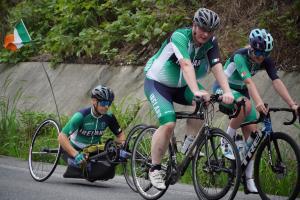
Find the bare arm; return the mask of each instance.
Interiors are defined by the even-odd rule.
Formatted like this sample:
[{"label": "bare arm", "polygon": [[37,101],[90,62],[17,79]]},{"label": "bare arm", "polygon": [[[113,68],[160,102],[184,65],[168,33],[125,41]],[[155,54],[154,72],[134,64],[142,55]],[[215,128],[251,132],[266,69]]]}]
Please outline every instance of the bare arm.
[{"label": "bare arm", "polygon": [[296,105],[297,105],[295,101],[292,99],[286,87],[283,82],[279,79],[274,79],[272,83],[274,88],[276,91],[281,97],[289,106],[291,108]]},{"label": "bare arm", "polygon": [[125,142],[126,138],[124,131],[122,131],[116,138],[116,142],[120,144],[123,144]]},{"label": "bare arm", "polygon": [[212,71],[216,79],[220,86],[223,90],[224,92],[222,100],[224,104],[229,104],[233,102],[234,98],[231,92],[228,82],[227,78],[224,73],[222,64],[220,63],[219,63],[212,67]]},{"label": "bare arm", "polygon": [[69,156],[74,157],[79,153],[74,149],[70,143],[69,139],[68,138],[65,134],[61,133],[59,133],[58,140],[59,143],[62,147],[68,154]]},{"label": "bare arm", "polygon": [[227,79],[227,78],[224,73],[223,68],[221,63],[216,64],[213,68],[212,66],[212,71],[216,79],[223,90],[225,94],[226,93],[231,92]]},{"label": "bare arm", "polygon": [[194,95],[199,89],[197,83],[195,72],[195,71],[192,64],[190,60],[185,59],[181,59],[180,58],[179,63],[183,72],[183,75],[190,89],[193,93]]},{"label": "bare arm", "polygon": [[261,97],[260,96],[255,84],[251,78],[248,78],[244,80],[244,84],[245,83],[250,95],[253,99],[256,105],[256,109],[260,112],[263,112],[265,115],[267,112],[267,110]]},{"label": "bare arm", "polygon": [[199,90],[199,88],[197,82],[194,68],[190,60],[185,59],[181,59],[180,58],[179,63],[183,72],[183,75],[186,82],[192,92],[195,96],[203,97],[205,101],[209,101],[210,97],[210,95],[207,91],[203,90]]}]

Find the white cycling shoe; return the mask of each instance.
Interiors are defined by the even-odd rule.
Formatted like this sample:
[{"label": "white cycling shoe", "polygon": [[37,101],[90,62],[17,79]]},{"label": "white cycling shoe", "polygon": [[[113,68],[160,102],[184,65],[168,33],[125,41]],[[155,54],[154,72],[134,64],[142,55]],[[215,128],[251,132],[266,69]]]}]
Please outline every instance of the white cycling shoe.
[{"label": "white cycling shoe", "polygon": [[159,190],[165,190],[166,188],[165,182],[164,180],[164,176],[165,174],[163,170],[154,170],[153,172],[149,171],[149,178],[150,180],[152,185]]},{"label": "white cycling shoe", "polygon": [[244,189],[245,194],[254,193],[252,194],[257,194],[258,192],[258,190],[257,189],[253,178],[249,178],[251,179],[246,179],[246,188],[244,188]]},{"label": "white cycling shoe", "polygon": [[221,148],[223,155],[227,158],[231,160],[235,160],[235,156],[234,156],[232,148],[224,138],[222,138],[220,142],[221,142]]}]

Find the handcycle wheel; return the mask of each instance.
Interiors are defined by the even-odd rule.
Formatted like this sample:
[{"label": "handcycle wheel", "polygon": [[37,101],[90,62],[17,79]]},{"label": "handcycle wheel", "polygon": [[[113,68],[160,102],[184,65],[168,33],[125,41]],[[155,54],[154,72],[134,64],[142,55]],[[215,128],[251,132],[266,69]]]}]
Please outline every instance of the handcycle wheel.
[{"label": "handcycle wheel", "polygon": [[47,180],[51,176],[55,169],[59,160],[61,152],[60,146],[57,140],[58,135],[60,131],[59,125],[56,121],[51,119],[47,119],[41,123],[35,131],[32,140],[29,151],[29,157],[28,161],[30,173],[33,179],[40,182]]},{"label": "handcycle wheel", "polygon": [[[233,140],[230,136],[220,129],[214,128],[210,129],[207,138],[204,134],[195,152],[192,165],[192,170],[193,182],[195,190],[199,199],[233,199],[237,192],[239,187],[241,174],[241,163],[239,153]],[[233,151],[233,155],[237,159],[231,160],[225,157],[221,149],[220,143],[221,139],[225,140]]]},{"label": "handcycle wheel", "polygon": [[[131,163],[132,174],[134,183],[138,192],[144,199],[153,200],[160,198],[166,191],[168,187],[168,183],[165,190],[159,190],[152,186],[148,176],[149,170],[151,166],[151,145],[152,137],[157,128],[152,126],[148,126],[141,132],[135,141],[132,154]],[[161,162],[162,166],[162,170],[165,170],[166,174],[165,178],[168,177],[168,165],[171,159],[170,152],[170,145],[169,147],[169,151],[167,151]]]},{"label": "handcycle wheel", "polygon": [[279,132],[276,132],[271,134],[271,141],[267,137],[258,148],[257,153],[255,160],[254,167],[254,178],[260,197],[265,200],[274,199],[296,199],[299,193],[300,189],[300,152],[299,148],[297,144],[290,136],[285,133]]},{"label": "handcycle wheel", "polygon": [[[128,134],[128,135],[125,142],[124,147],[127,152],[132,153],[134,142],[137,137],[139,134],[146,126],[145,124],[140,124],[133,127]],[[126,162],[122,164],[124,176],[127,183],[130,188],[135,192],[137,192],[137,190],[134,184],[132,176],[131,165],[131,158],[128,158]]]}]

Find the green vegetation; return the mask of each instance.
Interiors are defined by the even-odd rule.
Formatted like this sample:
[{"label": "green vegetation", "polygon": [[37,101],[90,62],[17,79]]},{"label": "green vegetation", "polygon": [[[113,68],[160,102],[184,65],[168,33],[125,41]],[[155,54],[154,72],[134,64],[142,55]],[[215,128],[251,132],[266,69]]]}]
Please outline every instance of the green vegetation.
[{"label": "green vegetation", "polygon": [[2,11],[0,25],[3,39],[5,33],[12,32],[14,26],[21,18],[25,23],[34,41],[16,52],[10,52],[2,48],[0,52],[0,62],[15,63],[22,61],[50,61],[54,64],[62,62],[81,63],[93,63],[132,64],[142,65],[159,47],[162,41],[167,38],[169,34],[177,28],[191,25],[193,14],[198,7],[206,7],[216,11],[221,16],[222,26],[216,34],[219,39],[222,54],[224,59],[236,49],[246,45],[249,32],[253,27],[260,27],[270,30],[275,39],[275,49],[272,54],[278,64],[287,70],[294,70],[299,69],[299,60],[298,55],[300,51],[299,46],[300,38],[299,34],[300,0],[290,1],[283,1],[275,0],[254,2],[249,0],[238,2],[234,0],[223,1],[219,0],[215,1],[205,0],[200,1],[192,0],[177,1],[173,0],[135,0],[131,1],[115,0],[92,0],[88,1],[78,0],[69,1],[61,0],[17,0],[11,1],[5,0],[0,5]]},{"label": "green vegetation", "polygon": [[[118,54],[122,49],[126,49],[126,63],[131,63],[136,61],[140,56],[144,54],[142,50],[146,45],[148,49],[154,48],[164,37],[167,33],[171,31],[176,27],[190,24],[191,19],[186,17],[192,14],[188,8],[193,5],[195,1],[178,2],[173,0],[163,1],[144,0],[124,1],[109,0],[105,1],[94,0],[90,1],[75,0],[68,2],[64,0],[30,0],[21,2],[11,9],[9,13],[9,23],[11,28],[22,18],[31,34],[34,42],[26,48],[19,50],[17,58],[22,57],[24,61],[28,57],[40,54],[50,54],[52,62],[74,62],[78,61],[83,62],[86,60],[91,63],[96,62],[105,62],[122,59]],[[11,57],[13,53],[1,51],[2,62],[17,62],[21,60]]]}]

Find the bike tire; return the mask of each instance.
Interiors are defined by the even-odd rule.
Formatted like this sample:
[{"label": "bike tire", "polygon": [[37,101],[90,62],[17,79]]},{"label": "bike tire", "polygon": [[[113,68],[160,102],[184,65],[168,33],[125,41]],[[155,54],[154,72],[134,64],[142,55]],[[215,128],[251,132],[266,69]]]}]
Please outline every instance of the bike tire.
[{"label": "bike tire", "polygon": [[[257,153],[254,164],[254,180],[260,196],[263,200],[276,199],[296,199],[299,193],[300,189],[300,152],[299,147],[295,141],[287,134],[282,132],[273,132],[271,136],[270,144],[268,137],[264,140],[258,148]],[[278,154],[276,150],[275,151],[275,146],[277,146],[280,153],[281,158],[284,163],[276,163],[277,173],[272,169],[269,163],[269,156],[271,156],[273,162],[278,161]],[[268,147],[269,143],[271,147],[271,154],[268,154]],[[276,188],[276,193],[274,193],[272,188]]]},{"label": "bike tire", "polygon": [[[238,151],[234,142],[232,138],[222,130],[217,128],[213,128],[208,131],[210,131],[210,135],[207,140],[205,135],[203,135],[196,149],[192,164],[192,172],[193,182],[194,188],[199,199],[207,199],[212,200],[224,198],[225,199],[233,199],[237,192],[240,184],[241,176],[241,163]],[[237,159],[231,160],[225,157],[222,152],[220,146],[220,142],[221,138],[225,139],[232,148],[234,157]]]},{"label": "bike tire", "polygon": [[[131,166],[133,179],[135,185],[138,192],[144,199],[151,200],[155,200],[161,197],[167,190],[169,185],[166,183],[166,190],[159,190],[152,186],[148,176],[149,170],[151,166],[151,156],[150,158],[151,150],[151,145],[152,137],[157,128],[153,126],[149,126],[142,130],[142,131],[139,135],[135,141],[132,154]],[[169,145],[169,150],[162,160],[162,169],[166,169],[166,174],[165,178],[169,176],[169,164],[171,160],[171,156],[170,153],[171,149],[171,145]]]},{"label": "bike tire", "polygon": [[[129,131],[129,132],[124,145],[124,148],[127,152],[132,153],[132,151],[135,139],[136,139],[139,134],[147,125],[143,124],[139,124],[135,126]],[[122,163],[123,172],[126,182],[132,191],[137,192],[137,190],[133,181],[131,169],[131,158],[128,158],[126,163]]]},{"label": "bike tire", "polygon": [[40,124],[35,131],[32,140],[29,150],[29,157],[28,161],[30,173],[33,179],[39,182],[42,182],[46,180],[51,176],[55,169],[59,160],[61,153],[61,149],[59,144],[57,140],[58,135],[60,131],[59,124],[55,120],[51,119],[47,119]]}]

